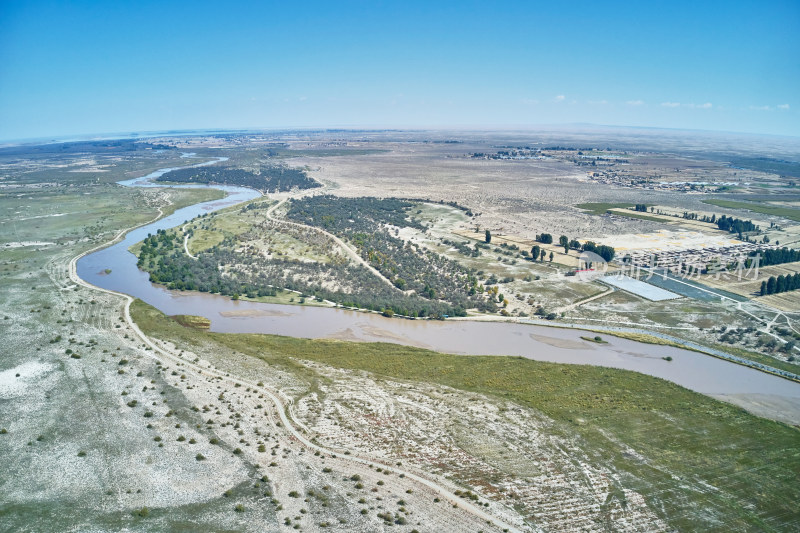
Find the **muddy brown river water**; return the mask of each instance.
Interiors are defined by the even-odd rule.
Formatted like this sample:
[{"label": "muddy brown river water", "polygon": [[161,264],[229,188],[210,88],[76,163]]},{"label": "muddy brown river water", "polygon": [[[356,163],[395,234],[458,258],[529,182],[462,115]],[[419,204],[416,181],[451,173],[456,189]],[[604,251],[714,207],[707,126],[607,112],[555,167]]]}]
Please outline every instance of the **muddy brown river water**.
[{"label": "muddy brown river water", "polygon": [[[148,274],[136,268],[137,259],[127,249],[156,230],[175,227],[199,215],[256,198],[261,193],[241,187],[213,186],[229,194],[225,199],[189,206],[153,223],[131,231],[121,242],[83,257],[78,261],[77,272],[82,279],[96,286],[128,294],[152,305],[168,315],[180,314],[201,315],[211,319],[211,330],[217,332],[274,334],[297,337],[390,342],[464,355],[514,355],[542,361],[603,366],[631,370],[668,380],[700,393],[731,399],[742,405],[747,404],[742,398],[755,397],[763,408],[753,410],[762,414],[769,414],[770,406],[794,413],[776,417],[789,421],[800,420],[800,384],[786,379],[700,353],[672,347],[647,344],[606,336],[607,345],[583,341],[580,336],[594,337],[595,333],[580,330],[517,323],[452,320],[436,321],[387,318],[377,314],[327,307],[281,305],[232,300],[224,296],[193,292],[172,291],[150,283]],[[165,169],[140,178],[119,183],[128,186],[155,186],[149,181],[171,169]]]}]

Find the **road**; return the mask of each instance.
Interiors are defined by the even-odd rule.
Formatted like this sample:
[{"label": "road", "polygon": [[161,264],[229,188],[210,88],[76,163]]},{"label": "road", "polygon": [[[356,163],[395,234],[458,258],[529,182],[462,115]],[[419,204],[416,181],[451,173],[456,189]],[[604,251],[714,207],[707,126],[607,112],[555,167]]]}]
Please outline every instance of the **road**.
[{"label": "road", "polygon": [[[436,492],[446,501],[493,525],[501,530],[518,533],[523,531],[513,525],[505,522],[468,501],[458,496],[433,480],[397,467],[352,454],[344,456],[311,441],[297,428],[303,426],[294,419],[291,411],[279,397],[280,391],[273,391],[256,383],[236,378],[225,373],[202,367],[186,360],[153,342],[134,322],[130,313],[130,307],[134,300],[131,296],[91,285],[80,278],[77,273],[77,263],[80,258],[101,248],[113,244],[134,227],[120,232],[113,240],[82,253],[72,259],[69,264],[69,277],[76,284],[89,289],[117,296],[124,300],[123,316],[126,323],[149,350],[141,349],[144,355],[162,363],[180,364],[191,369],[201,375],[215,378],[235,386],[245,386],[260,391],[272,401],[283,424],[295,439],[311,451],[336,456],[344,461],[383,469],[425,486]],[[323,232],[333,238],[348,250],[341,241],[333,235]],[[281,222],[303,227],[307,226],[290,222]],[[144,224],[149,224],[162,216],[161,209],[159,215],[152,221]]]},{"label": "road", "polygon": [[360,255],[342,240],[331,233],[319,228],[300,223],[288,221],[284,219],[280,219],[273,216],[274,211],[291,198],[284,198],[276,204],[270,207],[266,213],[268,219],[276,223],[297,227],[299,228],[311,230],[329,237],[341,247],[349,257],[366,268],[393,289],[407,294],[412,291],[402,291],[396,287],[392,282],[360,256]]}]

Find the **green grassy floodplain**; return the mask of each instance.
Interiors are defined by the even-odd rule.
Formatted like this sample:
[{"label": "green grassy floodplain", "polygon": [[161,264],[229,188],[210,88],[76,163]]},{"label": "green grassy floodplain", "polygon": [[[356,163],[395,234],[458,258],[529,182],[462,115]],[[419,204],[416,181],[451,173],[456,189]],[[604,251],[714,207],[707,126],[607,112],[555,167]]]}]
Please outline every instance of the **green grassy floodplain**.
[{"label": "green grassy floodplain", "polygon": [[725,208],[734,209],[746,210],[757,213],[782,217],[796,222],[800,222],[800,209],[793,208],[782,206],[778,206],[760,203],[754,203],[742,201],[736,201],[717,199],[702,200],[702,202],[707,204]]},{"label": "green grassy floodplain", "polygon": [[210,333],[182,327],[148,305],[137,300],[132,307],[133,317],[144,333],[189,346],[210,343],[284,367],[313,382],[316,377],[296,361],[309,360],[343,369],[360,370],[395,379],[434,383],[503,399],[537,410],[552,418],[565,433],[578,435],[582,447],[592,460],[612,465],[624,485],[642,494],[653,509],[677,531],[794,531],[800,521],[800,484],[797,477],[800,470],[800,432],[796,428],[750,415],[746,411],[693,392],[663,380],[628,371],[598,367],[537,362],[518,357],[459,356],[385,343],[356,343],[328,340],[311,340],[268,335]]},{"label": "green grassy floodplain", "polygon": [[633,203],[594,202],[582,203],[575,206],[580,209],[589,212],[590,214],[601,215],[605,214],[609,209],[622,208],[628,208],[633,207]]},{"label": "green grassy floodplain", "polygon": [[589,203],[576,204],[576,207],[593,215],[603,215],[609,213],[615,215],[644,220],[662,223],[667,222],[661,219],[632,211],[628,212],[617,212],[619,211],[609,212],[613,209],[628,209],[634,206],[630,203],[593,202]]}]

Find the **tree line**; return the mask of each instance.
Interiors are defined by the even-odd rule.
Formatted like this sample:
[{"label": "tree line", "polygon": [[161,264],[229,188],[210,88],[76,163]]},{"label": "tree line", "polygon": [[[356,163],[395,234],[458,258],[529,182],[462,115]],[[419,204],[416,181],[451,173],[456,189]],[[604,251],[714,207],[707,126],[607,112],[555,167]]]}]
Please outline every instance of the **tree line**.
[{"label": "tree line", "polygon": [[796,273],[794,274],[780,275],[776,277],[772,275],[767,281],[762,281],[760,289],[760,295],[762,296],[786,292],[800,289],[800,273]]},{"label": "tree line", "polygon": [[786,263],[800,261],[800,250],[795,250],[784,247],[780,249],[767,249],[754,251],[750,253],[750,257],[754,257],[760,254],[759,264],[762,266],[776,265]]},{"label": "tree line", "polygon": [[[592,241],[588,241],[583,244],[574,239],[570,239],[565,235],[559,236],[559,245],[563,247],[566,255],[572,249],[595,253],[600,256],[607,262],[611,261],[615,255],[615,248],[605,245],[598,245]],[[538,245],[534,245],[530,251],[530,255],[533,261],[544,260],[547,252]],[[536,240],[544,244],[549,244],[553,242],[552,234],[541,234],[536,236]],[[554,256],[551,251],[548,258],[552,261]]]}]

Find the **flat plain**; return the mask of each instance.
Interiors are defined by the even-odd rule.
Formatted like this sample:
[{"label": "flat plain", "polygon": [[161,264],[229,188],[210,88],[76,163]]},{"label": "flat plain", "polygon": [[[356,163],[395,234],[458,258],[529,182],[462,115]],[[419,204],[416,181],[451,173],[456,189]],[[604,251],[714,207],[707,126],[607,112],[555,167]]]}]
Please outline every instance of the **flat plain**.
[{"label": "flat plain", "polygon": [[[786,177],[732,163],[733,155],[760,155],[764,140],[748,138],[722,140],[693,135],[618,130],[571,132],[299,132],[170,137],[106,146],[75,144],[70,150],[0,148],[0,334],[3,344],[0,376],[0,522],[17,531],[111,530],[374,531],[639,531],[710,530],[795,531],[798,522],[798,426],[770,419],[797,420],[800,406],[773,403],[761,394],[718,400],[639,373],[592,366],[543,363],[522,358],[448,355],[395,344],[215,333],[199,317],[167,317],[153,307],[87,286],[72,271],[76,256],[114,239],[119,233],[185,206],[222,195],[214,189],[126,188],[115,182],[165,168],[230,157],[221,167],[254,171],[268,164],[301,169],[322,186],[271,193],[258,200],[191,220],[165,232],[153,255],[204,275],[206,264],[237,291],[234,298],[285,305],[341,306],[377,302],[375,313],[431,302],[464,310],[465,320],[531,320],[596,329],[623,324],[715,349],[797,374],[797,291],[757,297],[757,280],[736,281],[705,274],[690,281],[703,290],[722,290],[724,295],[654,302],[603,283],[599,276],[575,276],[580,250],[558,246],[559,237],[614,246],[620,254],[608,264],[609,274],[625,268],[620,255],[642,235],[653,241],[653,251],[746,242],[791,244],[797,238],[793,188]],[[330,209],[319,225],[299,219],[292,207],[329,194],[352,210],[344,215]],[[740,237],[683,213],[753,219],[762,229]],[[762,277],[797,272],[797,262],[763,267]],[[776,157],[792,159],[800,150],[788,142],[771,147]],[[417,279],[406,265],[413,260],[430,266]],[[358,224],[366,216],[375,227],[369,240]],[[531,261],[532,246],[545,250],[544,259]],[[739,209],[752,198],[767,209]],[[554,244],[536,240],[542,233],[553,234]],[[284,277],[265,277],[278,264]],[[648,212],[626,209],[644,203]],[[156,272],[158,259],[143,266]]]}]

